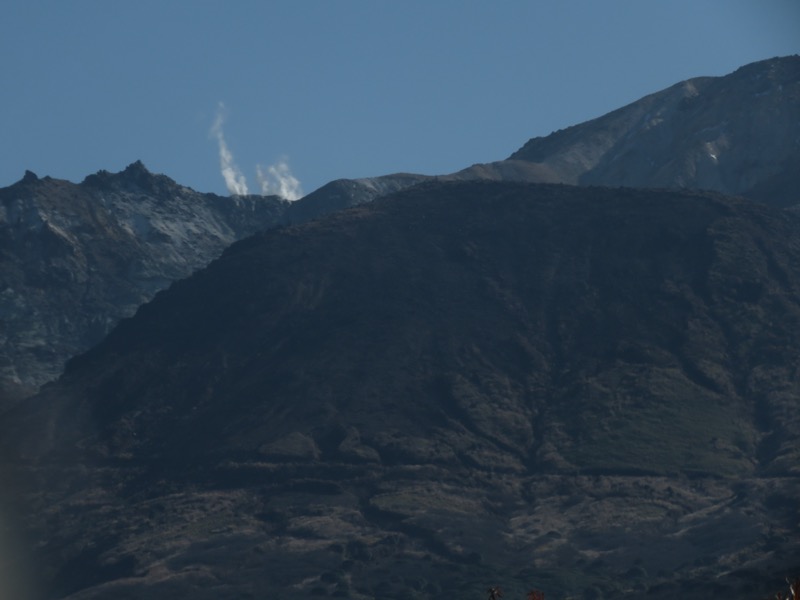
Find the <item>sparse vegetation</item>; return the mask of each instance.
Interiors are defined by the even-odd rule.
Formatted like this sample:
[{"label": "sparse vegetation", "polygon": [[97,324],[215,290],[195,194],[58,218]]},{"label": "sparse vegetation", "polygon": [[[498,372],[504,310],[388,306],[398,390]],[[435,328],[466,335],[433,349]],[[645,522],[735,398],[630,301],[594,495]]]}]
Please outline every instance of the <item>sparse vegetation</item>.
[{"label": "sparse vegetation", "polygon": [[[488,183],[428,185],[303,226],[263,233],[234,246],[208,268],[174,285],[89,353],[72,362],[65,377],[3,423],[0,439],[27,461],[18,464],[31,485],[25,521],[37,545],[44,580],[59,585],[54,595],[168,598],[189,594],[198,600],[242,597],[243,593],[417,599],[483,593],[487,581],[502,581],[507,598],[524,598],[532,583],[550,598],[617,599],[646,593],[655,600],[692,599],[737,592],[755,596],[776,569],[795,568],[799,447],[797,358],[800,354],[800,221],[775,209],[710,194]],[[84,465],[79,486],[65,459]],[[745,281],[760,283],[761,293],[741,292]]]}]

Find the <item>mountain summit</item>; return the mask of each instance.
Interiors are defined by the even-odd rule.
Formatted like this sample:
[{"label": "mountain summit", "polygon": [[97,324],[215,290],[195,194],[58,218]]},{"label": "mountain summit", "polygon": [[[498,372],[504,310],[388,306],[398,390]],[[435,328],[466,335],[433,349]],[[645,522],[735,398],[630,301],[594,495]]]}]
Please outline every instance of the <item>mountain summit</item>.
[{"label": "mountain summit", "polygon": [[474,166],[458,175],[589,185],[707,189],[734,195],[742,195],[783,206],[800,203],[800,119],[800,56],[790,56],[753,63],[723,77],[701,77],[684,81],[596,119],[529,141],[506,161]]},{"label": "mountain summit", "polygon": [[[651,188],[708,189],[731,195],[740,195],[779,206],[800,204],[800,123],[797,118],[800,107],[800,55],[770,59],[750,64],[722,77],[698,77],[681,82],[598,118],[529,141],[505,160],[471,166],[456,173],[437,176],[443,180],[481,179]],[[342,180],[321,188],[304,199],[307,206],[328,204],[340,207],[368,201],[380,196],[380,189],[398,190],[431,177],[403,175],[357,180]],[[293,209],[303,212],[302,201]]]}]

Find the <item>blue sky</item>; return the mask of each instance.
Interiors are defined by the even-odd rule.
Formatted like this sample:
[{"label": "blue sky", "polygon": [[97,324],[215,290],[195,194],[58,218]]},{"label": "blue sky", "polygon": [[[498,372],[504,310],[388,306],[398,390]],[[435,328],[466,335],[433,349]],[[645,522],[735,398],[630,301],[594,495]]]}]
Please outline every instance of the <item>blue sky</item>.
[{"label": "blue sky", "polygon": [[333,179],[370,176],[402,171],[439,175],[477,163],[505,158],[529,139],[600,115],[684,79],[704,75],[723,75],[751,61],[800,52],[800,0],[407,0],[392,2],[377,0],[136,0],[76,0],[66,1],[6,0],[0,8],[0,187],[12,184],[28,169],[38,174],[78,181],[98,170],[118,171],[139,158],[149,169],[203,192],[228,193],[220,170],[219,133],[251,192],[259,192],[256,169],[285,163],[307,193]]}]

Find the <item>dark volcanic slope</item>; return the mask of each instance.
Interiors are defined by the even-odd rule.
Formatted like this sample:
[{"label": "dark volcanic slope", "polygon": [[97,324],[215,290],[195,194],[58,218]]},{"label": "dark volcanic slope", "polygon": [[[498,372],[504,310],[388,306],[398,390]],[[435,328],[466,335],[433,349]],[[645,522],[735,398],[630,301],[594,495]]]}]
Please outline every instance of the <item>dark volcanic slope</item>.
[{"label": "dark volcanic slope", "polygon": [[475,182],[425,185],[306,225],[267,232],[236,244],[209,267],[159,294],[92,351],[71,362],[64,377],[8,416],[0,435],[22,458],[37,459],[40,480],[69,457],[86,467],[32,496],[34,536],[41,536],[43,570],[63,594],[85,589],[77,598],[241,597],[245,592],[358,597],[434,597],[446,586],[474,594],[500,579],[513,591],[534,584],[560,594],[616,594],[649,588],[654,597],[698,597],[714,589],[760,592],[777,570],[798,567],[796,534],[800,419],[800,245],[796,215],[711,194]]},{"label": "dark volcanic slope", "polygon": [[[748,473],[760,467],[787,472],[792,462],[777,450],[755,456],[763,428],[781,427],[782,448],[795,451],[794,422],[768,423],[782,394],[773,386],[798,380],[800,257],[795,218],[746,204],[705,196],[594,189],[583,192],[557,187],[492,186],[482,184],[422,189],[369,209],[351,211],[318,224],[257,237],[232,249],[203,273],[175,285],[70,367],[63,386],[91,386],[89,400],[103,429],[97,445],[104,453],[250,455],[283,431],[297,428],[321,442],[339,426],[368,427],[363,442],[388,460],[475,464],[514,470],[570,467],[668,472],[690,470],[718,473]],[[390,441],[416,431],[422,438],[439,431],[455,437],[424,455],[414,456],[416,445]],[[652,456],[637,451],[648,438]],[[703,427],[692,428],[702,413]],[[578,413],[585,427],[572,422]]]}]

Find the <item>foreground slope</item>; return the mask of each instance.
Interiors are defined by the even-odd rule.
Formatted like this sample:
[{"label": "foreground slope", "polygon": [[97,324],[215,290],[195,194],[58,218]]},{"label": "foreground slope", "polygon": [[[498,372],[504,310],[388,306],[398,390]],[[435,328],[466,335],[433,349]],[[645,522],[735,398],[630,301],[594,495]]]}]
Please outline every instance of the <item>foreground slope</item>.
[{"label": "foreground slope", "polygon": [[726,590],[749,596],[771,590],[776,577],[799,567],[797,536],[800,321],[800,220],[792,213],[710,194],[474,182],[423,186],[307,224],[263,233],[234,245],[208,267],[159,294],[91,351],[72,361],[62,379],[5,417],[2,428],[9,472],[29,486],[20,520],[37,549],[33,564],[55,598],[217,598],[318,596],[408,598],[482,592],[489,583],[501,582],[510,596],[536,586],[558,596],[619,596],[646,591],[654,598],[699,597]]}]

